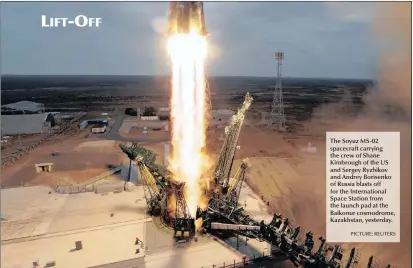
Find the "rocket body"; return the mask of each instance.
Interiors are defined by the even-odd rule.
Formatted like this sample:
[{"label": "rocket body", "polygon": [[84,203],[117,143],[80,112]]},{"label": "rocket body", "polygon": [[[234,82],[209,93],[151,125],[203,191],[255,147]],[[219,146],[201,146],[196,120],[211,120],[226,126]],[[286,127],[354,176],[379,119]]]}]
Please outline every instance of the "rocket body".
[{"label": "rocket body", "polygon": [[205,24],[205,20],[203,6],[203,2],[195,1],[182,1],[178,2],[171,2],[169,9],[169,24],[168,35],[171,36],[175,34],[184,34],[189,33],[194,31],[199,33],[203,36],[207,35]]}]

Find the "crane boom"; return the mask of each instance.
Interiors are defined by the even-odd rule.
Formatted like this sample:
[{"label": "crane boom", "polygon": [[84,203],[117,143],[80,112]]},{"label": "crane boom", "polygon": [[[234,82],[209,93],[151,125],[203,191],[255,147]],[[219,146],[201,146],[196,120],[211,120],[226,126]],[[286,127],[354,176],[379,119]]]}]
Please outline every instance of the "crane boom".
[{"label": "crane boom", "polygon": [[239,198],[243,182],[244,181],[246,172],[249,167],[248,160],[249,159],[244,159],[241,165],[238,169],[235,175],[229,182],[229,186],[226,194],[224,198],[227,201],[231,204],[236,207],[238,203]]},{"label": "crane boom", "polygon": [[247,92],[242,106],[234,116],[232,117],[231,124],[225,128],[225,135],[226,135],[216,166],[214,174],[215,183],[218,185],[225,185],[227,184],[234,158],[235,158],[235,152],[239,138],[242,125],[244,121],[246,111],[250,106],[253,99]]},{"label": "crane boom", "polygon": [[157,185],[157,181],[156,180],[151,173],[148,168],[145,164],[144,159],[142,156],[138,155],[136,158],[139,173],[144,182],[144,192],[146,201],[148,206],[148,210],[150,214],[154,215],[158,215],[161,211],[160,210],[160,202],[162,198],[159,189]]}]

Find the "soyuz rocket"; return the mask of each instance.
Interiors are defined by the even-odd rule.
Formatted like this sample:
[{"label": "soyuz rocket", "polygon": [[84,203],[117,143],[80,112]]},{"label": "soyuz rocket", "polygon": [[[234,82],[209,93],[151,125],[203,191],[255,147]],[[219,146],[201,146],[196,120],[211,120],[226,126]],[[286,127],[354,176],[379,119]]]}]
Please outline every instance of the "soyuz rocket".
[{"label": "soyuz rocket", "polygon": [[208,34],[206,30],[204,13],[203,6],[203,2],[197,1],[179,1],[177,2],[170,2],[169,13],[169,24],[168,35],[170,36],[176,34],[185,33],[189,33],[193,28],[203,36],[205,36]]}]

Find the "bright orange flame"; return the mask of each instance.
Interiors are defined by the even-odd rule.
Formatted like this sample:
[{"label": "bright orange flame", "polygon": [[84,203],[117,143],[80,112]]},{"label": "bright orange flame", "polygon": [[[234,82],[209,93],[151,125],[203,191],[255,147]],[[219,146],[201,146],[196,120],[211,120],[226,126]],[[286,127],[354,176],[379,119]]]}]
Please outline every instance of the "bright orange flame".
[{"label": "bright orange flame", "polygon": [[172,157],[170,161],[170,169],[173,173],[176,180],[185,182],[185,195],[191,217],[195,217],[197,207],[199,203],[201,194],[200,189],[199,180],[203,172],[206,170],[208,161],[202,150],[205,145],[206,122],[205,117],[205,76],[204,63],[207,51],[206,38],[196,33],[190,33],[188,34],[178,34],[170,37],[168,41],[168,51],[172,61],[172,95],[171,108],[172,130]]}]

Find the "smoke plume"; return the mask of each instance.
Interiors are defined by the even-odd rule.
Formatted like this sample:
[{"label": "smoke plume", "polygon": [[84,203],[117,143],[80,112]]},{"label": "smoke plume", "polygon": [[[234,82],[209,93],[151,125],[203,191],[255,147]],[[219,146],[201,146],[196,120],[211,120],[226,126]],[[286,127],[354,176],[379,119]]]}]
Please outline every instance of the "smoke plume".
[{"label": "smoke plume", "polygon": [[[326,131],[399,131],[401,140],[401,170],[400,174],[401,186],[400,198],[401,202],[401,242],[389,244],[379,243],[364,243],[348,245],[344,245],[345,249],[354,246],[358,248],[362,254],[360,265],[365,265],[369,256],[373,255],[379,259],[383,267],[388,263],[397,267],[411,267],[411,182],[412,178],[411,167],[411,76],[411,3],[407,2],[383,3],[380,10],[372,22],[372,31],[381,49],[375,84],[369,88],[363,99],[364,106],[357,116],[346,115],[342,110],[350,103],[346,101],[339,103],[323,105],[315,112],[311,122],[306,127],[312,136],[324,136]],[[293,220],[320,235],[325,235],[325,185],[325,165],[318,165],[308,159],[307,163],[300,164],[302,169],[308,174],[302,179],[306,181],[306,186],[297,185],[293,192],[300,193],[299,201],[294,201],[294,196],[285,196],[280,200],[274,200],[278,210],[293,216]],[[311,184],[311,191],[306,189]]]}]

